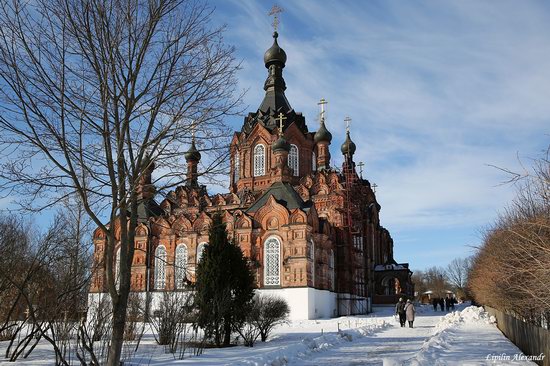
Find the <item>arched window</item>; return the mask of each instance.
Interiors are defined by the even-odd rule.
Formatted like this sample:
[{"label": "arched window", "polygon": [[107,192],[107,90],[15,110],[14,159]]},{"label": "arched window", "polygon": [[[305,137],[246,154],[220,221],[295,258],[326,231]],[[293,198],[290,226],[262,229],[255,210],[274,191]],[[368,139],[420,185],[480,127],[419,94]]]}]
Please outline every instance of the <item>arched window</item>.
[{"label": "arched window", "polygon": [[334,252],[331,248],[329,258],[329,273],[330,285],[330,289],[333,290],[335,289],[335,263]]},{"label": "arched window", "polygon": [[204,251],[208,243],[204,242],[202,243],[200,243],[197,248],[196,259],[196,263],[198,264],[201,260],[203,256]]},{"label": "arched window", "polygon": [[259,144],[255,146],[254,151],[254,176],[261,176],[265,174],[265,149],[264,145],[260,144]]},{"label": "arched window", "polygon": [[175,285],[176,289],[180,289],[184,288],[186,277],[187,266],[188,260],[188,252],[186,244],[179,244],[176,248],[176,252],[174,264],[175,266]]},{"label": "arched window", "polygon": [[271,237],[266,240],[264,247],[264,285],[280,285],[280,243],[278,239]]},{"label": "arched window", "polygon": [[313,240],[310,240],[310,246],[309,244],[307,253],[308,259],[314,261],[315,259],[315,245]]},{"label": "arched window", "polygon": [[236,182],[239,180],[240,174],[239,175],[240,166],[239,151],[235,152],[234,160],[233,173],[233,181]]},{"label": "arched window", "polygon": [[115,282],[115,286],[118,291],[120,287],[120,251],[121,251],[120,247],[119,247],[116,253],[115,262],[114,274]]},{"label": "arched window", "polygon": [[312,153],[312,170],[314,173],[317,169],[317,166],[316,155],[314,151]]},{"label": "arched window", "polygon": [[290,148],[290,150],[288,158],[288,163],[289,167],[293,169],[293,175],[298,177],[299,173],[299,155],[298,148],[296,145],[292,144]]},{"label": "arched window", "polygon": [[166,259],[167,255],[165,247],[163,245],[159,245],[155,251],[155,259],[154,263],[155,267],[154,276],[155,283],[154,289],[165,289],[166,285]]}]

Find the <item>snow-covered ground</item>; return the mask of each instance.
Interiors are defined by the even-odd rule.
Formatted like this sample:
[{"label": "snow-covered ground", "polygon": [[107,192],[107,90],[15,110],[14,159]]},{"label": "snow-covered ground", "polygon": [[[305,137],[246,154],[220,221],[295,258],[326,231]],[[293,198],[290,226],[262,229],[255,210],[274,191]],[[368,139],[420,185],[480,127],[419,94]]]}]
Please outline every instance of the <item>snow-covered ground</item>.
[{"label": "snow-covered ground", "polygon": [[[269,341],[265,343],[259,342],[252,348],[236,347],[221,349],[206,349],[203,355],[178,361],[173,355],[164,353],[163,347],[156,346],[151,334],[146,334],[136,355],[126,361],[125,365],[165,365],[169,364],[196,365],[236,365],[243,366],[272,365],[331,365],[411,365],[536,365],[529,361],[521,360],[522,354],[495,326],[494,321],[480,308],[475,307],[459,308],[453,313],[434,312],[430,307],[420,307],[413,328],[401,328],[393,316],[391,308],[382,308],[367,316],[349,317],[321,320],[296,321],[278,327]],[[16,362],[17,364],[37,366],[52,365],[54,361],[53,353],[46,344],[40,344],[28,359]],[[0,342],[0,356],[5,352],[6,342]]]}]

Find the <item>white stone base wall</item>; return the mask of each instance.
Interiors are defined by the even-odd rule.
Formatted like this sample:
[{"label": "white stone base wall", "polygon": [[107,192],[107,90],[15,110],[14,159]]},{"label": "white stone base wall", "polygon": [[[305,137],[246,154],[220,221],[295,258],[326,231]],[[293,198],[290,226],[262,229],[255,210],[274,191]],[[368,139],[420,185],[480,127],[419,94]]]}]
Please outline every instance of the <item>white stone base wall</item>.
[{"label": "white stone base wall", "polygon": [[[340,305],[338,310],[338,297],[336,293],[330,291],[311,288],[282,288],[280,289],[261,289],[255,290],[261,295],[272,295],[282,298],[287,301],[290,308],[289,320],[303,320],[325,318],[330,318],[345,315],[349,315],[366,314],[368,307],[368,299],[361,297],[355,297],[345,294],[340,296]],[[109,295],[105,293],[90,293],[88,296],[88,303],[89,309],[88,314],[92,314],[101,299],[109,299]],[[150,308],[151,313],[158,309],[164,292],[152,292],[149,294],[151,299]],[[139,292],[144,302],[145,300],[146,292]]]}]

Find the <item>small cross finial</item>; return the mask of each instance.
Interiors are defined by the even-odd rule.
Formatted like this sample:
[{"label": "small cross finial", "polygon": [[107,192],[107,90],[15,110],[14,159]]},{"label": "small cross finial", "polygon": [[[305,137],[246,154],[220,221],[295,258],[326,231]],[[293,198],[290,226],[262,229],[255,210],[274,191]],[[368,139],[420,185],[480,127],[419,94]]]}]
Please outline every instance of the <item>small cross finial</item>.
[{"label": "small cross finial", "polygon": [[350,128],[350,126],[352,119],[348,116],[346,117],[345,117],[344,121],[346,124],[346,132],[349,132]]},{"label": "small cross finial", "polygon": [[278,27],[279,23],[279,14],[283,12],[283,9],[277,5],[274,5],[268,14],[270,16],[274,16],[273,22],[272,24],[275,32],[277,32]]},{"label": "small cross finial", "polygon": [[320,116],[320,120],[321,122],[324,121],[325,117],[325,110],[324,106],[329,103],[323,98],[321,98],[319,102],[316,104],[320,105],[321,109]]},{"label": "small cross finial", "polygon": [[379,186],[375,183],[372,184],[373,192],[376,193],[376,188]]},{"label": "small cross finial", "polygon": [[278,119],[279,123],[279,131],[282,135],[283,129],[283,121],[287,119],[282,112],[281,112],[275,120],[277,121]]},{"label": "small cross finial", "polygon": [[363,167],[365,164],[362,162],[360,162],[356,165],[359,167],[360,171],[360,176],[362,179],[362,175]]}]

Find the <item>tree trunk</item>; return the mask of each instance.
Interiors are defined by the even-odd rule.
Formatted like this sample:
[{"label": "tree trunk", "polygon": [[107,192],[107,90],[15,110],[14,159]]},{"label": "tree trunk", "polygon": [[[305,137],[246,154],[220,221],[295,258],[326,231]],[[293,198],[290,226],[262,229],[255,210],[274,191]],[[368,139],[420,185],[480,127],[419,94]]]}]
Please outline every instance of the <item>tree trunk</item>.
[{"label": "tree trunk", "polygon": [[221,346],[221,335],[220,330],[218,325],[216,323],[215,332],[214,330],[215,342],[216,346],[219,347]]},{"label": "tree trunk", "polygon": [[124,339],[124,334],[126,318],[126,312],[128,297],[128,291],[121,291],[117,302],[113,302],[113,326],[111,336],[111,341],[108,353],[107,366],[118,366],[122,363],[120,361],[122,348]]},{"label": "tree trunk", "polygon": [[224,324],[224,341],[223,345],[225,346],[229,346],[230,345],[231,333],[231,322],[227,319],[225,319]]}]

